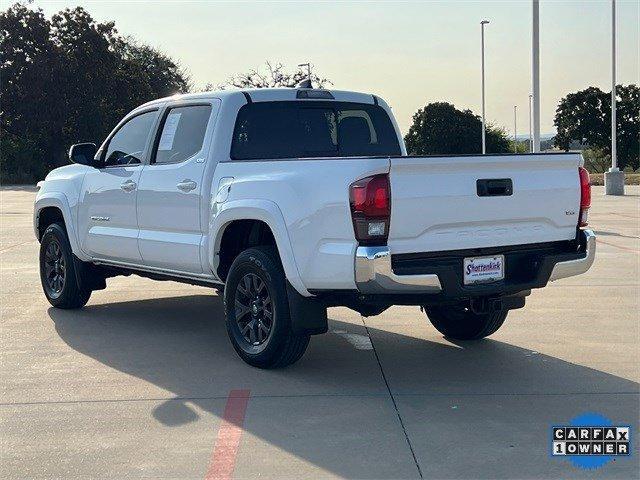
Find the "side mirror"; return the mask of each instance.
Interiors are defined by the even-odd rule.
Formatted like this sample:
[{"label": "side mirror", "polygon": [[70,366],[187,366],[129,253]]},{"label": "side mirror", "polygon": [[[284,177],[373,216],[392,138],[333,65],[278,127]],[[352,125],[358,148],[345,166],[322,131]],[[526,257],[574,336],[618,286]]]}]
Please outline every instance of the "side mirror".
[{"label": "side mirror", "polygon": [[69,150],[69,160],[73,163],[81,164],[84,165],[93,166],[94,162],[94,157],[97,151],[97,146],[93,143],[80,143],[71,146]]}]

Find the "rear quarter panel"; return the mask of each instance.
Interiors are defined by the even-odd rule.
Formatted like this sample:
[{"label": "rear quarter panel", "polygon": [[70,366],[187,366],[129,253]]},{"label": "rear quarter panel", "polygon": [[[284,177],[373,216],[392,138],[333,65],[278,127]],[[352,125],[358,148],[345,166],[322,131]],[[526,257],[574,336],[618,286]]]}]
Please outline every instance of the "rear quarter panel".
[{"label": "rear quarter panel", "polygon": [[271,201],[278,206],[283,216],[296,267],[306,289],[356,289],[354,274],[354,253],[357,246],[352,225],[349,203],[349,186],[353,181],[370,175],[389,172],[389,158],[332,158],[328,159],[314,159],[259,161],[234,161],[218,163],[215,174],[214,187],[224,177],[235,177],[225,204],[248,199]]}]

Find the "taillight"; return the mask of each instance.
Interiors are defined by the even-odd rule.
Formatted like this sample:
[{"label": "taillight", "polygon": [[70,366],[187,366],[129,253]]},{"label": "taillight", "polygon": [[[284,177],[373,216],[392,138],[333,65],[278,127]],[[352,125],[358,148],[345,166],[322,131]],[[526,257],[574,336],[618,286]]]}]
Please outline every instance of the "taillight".
[{"label": "taillight", "polygon": [[349,189],[351,213],[354,227],[355,237],[361,245],[383,245],[387,242],[391,210],[390,186],[388,175],[382,174],[364,178],[351,184]]},{"label": "taillight", "polygon": [[581,197],[580,200],[579,227],[583,227],[588,225],[588,211],[590,207],[591,201],[591,187],[589,174],[587,170],[583,167],[579,167],[578,172],[579,172]]}]

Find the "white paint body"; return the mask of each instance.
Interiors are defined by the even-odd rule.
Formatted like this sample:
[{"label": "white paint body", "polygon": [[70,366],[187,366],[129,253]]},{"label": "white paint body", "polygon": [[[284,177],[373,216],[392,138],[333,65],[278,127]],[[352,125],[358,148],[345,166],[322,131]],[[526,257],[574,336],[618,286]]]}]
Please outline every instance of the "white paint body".
[{"label": "white paint body", "polygon": [[[35,225],[42,207],[55,206],[63,212],[74,253],[83,261],[124,266],[217,284],[222,283],[217,274],[218,252],[225,228],[234,220],[251,219],[264,221],[273,232],[287,279],[300,294],[310,296],[309,289],[355,290],[354,257],[357,246],[349,206],[349,184],[372,174],[390,174],[392,210],[388,244],[391,253],[428,252],[570,240],[575,237],[580,194],[577,170],[582,161],[579,154],[407,157],[399,130],[386,103],[378,101],[392,119],[404,156],[237,161],[230,160],[231,139],[238,110],[248,102],[242,92],[217,92],[172,97],[143,105],[123,119],[150,108],[158,109],[158,119],[168,106],[195,103],[213,106],[202,150],[181,163],[156,165],[148,163],[154,132],[150,135],[141,166],[98,168],[72,164],[50,172],[37,195],[34,216]],[[483,178],[512,178],[514,195],[502,197],[477,197],[475,180]],[[296,89],[251,90],[252,101],[295,101]],[[336,100],[372,104],[375,98],[368,94],[332,91]],[[176,187],[184,180],[193,181],[197,186],[187,193]],[[126,192],[121,185],[130,180],[136,187]]]}]

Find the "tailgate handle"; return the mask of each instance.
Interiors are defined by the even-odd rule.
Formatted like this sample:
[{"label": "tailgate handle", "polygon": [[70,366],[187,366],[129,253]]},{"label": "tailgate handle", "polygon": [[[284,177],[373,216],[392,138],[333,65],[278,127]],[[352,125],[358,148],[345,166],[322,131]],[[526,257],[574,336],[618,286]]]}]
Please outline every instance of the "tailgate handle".
[{"label": "tailgate handle", "polygon": [[511,178],[505,179],[478,179],[476,182],[477,190],[477,194],[479,197],[494,196],[511,196],[513,193],[513,186]]}]

